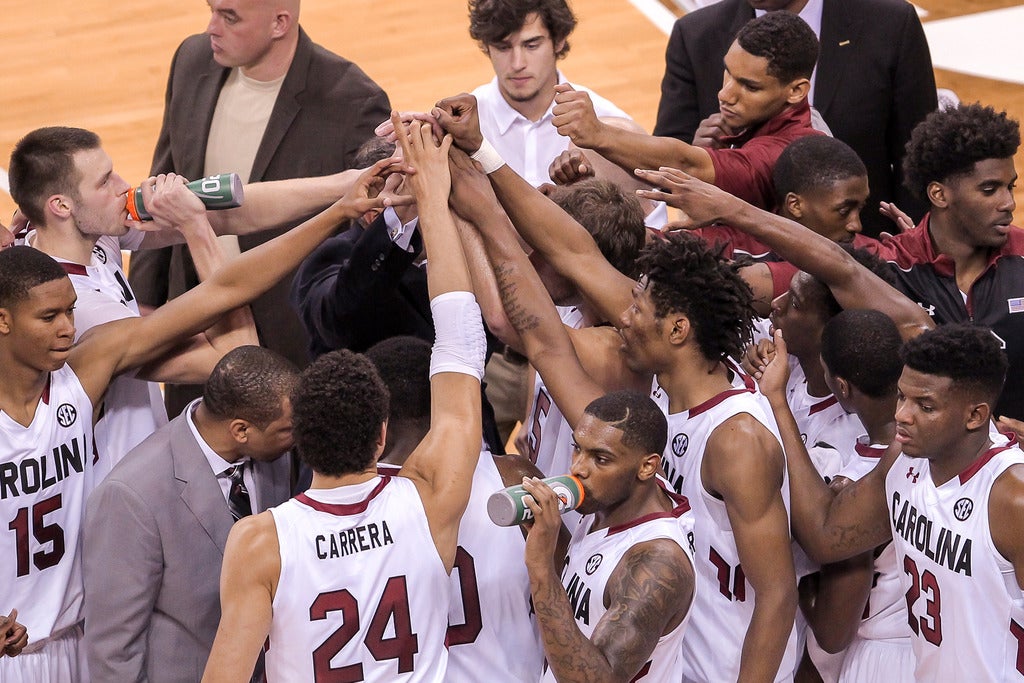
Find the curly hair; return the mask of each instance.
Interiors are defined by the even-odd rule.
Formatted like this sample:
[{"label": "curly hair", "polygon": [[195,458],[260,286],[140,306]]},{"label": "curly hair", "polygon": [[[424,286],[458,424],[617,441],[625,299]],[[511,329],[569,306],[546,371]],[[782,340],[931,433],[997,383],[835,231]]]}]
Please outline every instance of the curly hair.
[{"label": "curly hair", "polygon": [[865,395],[874,398],[883,398],[895,395],[897,382],[902,371],[900,356],[902,340],[895,324],[887,315],[875,310],[847,310],[839,313],[826,324],[821,337],[821,358],[831,374],[844,379]]},{"label": "curly hair", "polygon": [[229,352],[217,363],[204,386],[203,403],[213,416],[223,420],[244,419],[262,430],[281,416],[283,400],[291,395],[299,380],[299,369],[290,361],[272,350],[253,345],[238,347]]},{"label": "curly hair", "polygon": [[636,277],[636,259],[646,240],[646,230],[643,211],[635,195],[624,193],[614,182],[596,178],[591,178],[566,186],[557,186],[548,192],[548,197],[583,226],[591,234],[603,256],[620,272],[630,277]]},{"label": "curly hair", "polygon": [[522,28],[530,14],[537,14],[548,31],[554,45],[564,41],[562,48],[556,52],[556,57],[560,59],[566,56],[570,47],[568,40],[576,25],[577,19],[565,0],[469,0],[470,36],[479,43],[482,50],[486,53],[489,46],[500,42]]},{"label": "curly hair", "polygon": [[751,290],[734,267],[721,258],[721,248],[711,251],[700,238],[686,233],[670,233],[646,246],[637,259],[637,269],[647,277],[648,289],[658,317],[663,318],[672,312],[684,314],[689,320],[702,353],[708,360],[722,360],[728,357],[738,357],[751,336],[753,312]]},{"label": "curly hair", "polygon": [[867,169],[857,153],[845,143],[838,139],[822,135],[811,135],[796,140],[788,145],[778,158],[773,170],[773,182],[778,204],[782,204],[789,193],[800,195],[810,192],[829,189],[837,183],[850,178],[867,177]]},{"label": "curly hair", "polygon": [[623,432],[622,442],[626,447],[637,450],[646,455],[653,453],[660,454],[664,451],[667,441],[668,428],[667,419],[662,411],[650,397],[639,392],[622,390],[610,393],[596,399],[586,406],[583,412]]},{"label": "curly hair", "polygon": [[431,409],[430,380],[429,376],[431,352],[431,345],[423,339],[411,336],[399,336],[386,339],[375,344],[365,352],[376,368],[389,393],[395,400],[390,401],[389,424],[408,421],[429,421]]},{"label": "curly hair", "polygon": [[799,78],[810,78],[818,58],[819,50],[818,40],[810,26],[796,15],[786,11],[773,11],[753,19],[743,26],[737,34],[736,39],[742,49],[755,57],[764,57],[768,62],[767,73],[782,83],[787,84]]},{"label": "curly hair", "polygon": [[1013,157],[1020,145],[1020,125],[1005,112],[998,112],[992,107],[975,103],[932,112],[914,128],[903,159],[904,185],[919,198],[927,200],[927,186],[933,182],[944,182],[953,177],[969,174],[977,162],[989,159],[1005,159]]},{"label": "curly hair", "polygon": [[906,367],[925,374],[950,378],[961,389],[970,395],[994,404],[1003,388],[1008,368],[1008,360],[993,332],[985,327],[966,324],[946,324],[928,331],[906,342],[901,351],[901,359]]},{"label": "curly hair", "polygon": [[293,430],[298,454],[315,472],[329,476],[336,476],[363,471],[371,464],[375,455],[381,428],[388,416],[389,394],[372,363],[365,356],[342,349],[322,355],[302,373],[298,385],[292,394]]},{"label": "curly hair", "polygon": [[9,165],[9,182],[11,195],[29,221],[38,225],[46,225],[44,207],[47,198],[55,194],[65,194],[77,200],[81,175],[75,165],[73,157],[78,151],[98,149],[101,145],[100,138],[93,132],[79,128],[59,127],[45,127],[33,131],[23,137],[16,145],[11,154]]},{"label": "curly hair", "polygon": [[58,262],[48,255],[34,248],[26,246],[13,246],[0,252],[0,308],[12,308],[27,299],[32,288],[56,280],[67,277],[65,270]]}]

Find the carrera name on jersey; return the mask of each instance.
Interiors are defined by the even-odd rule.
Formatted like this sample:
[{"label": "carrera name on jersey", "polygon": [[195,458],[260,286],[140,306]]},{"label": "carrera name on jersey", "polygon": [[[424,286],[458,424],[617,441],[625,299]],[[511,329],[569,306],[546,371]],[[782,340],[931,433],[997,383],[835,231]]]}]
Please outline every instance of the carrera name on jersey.
[{"label": "carrera name on jersey", "polygon": [[329,533],[331,535],[319,534],[315,537],[316,553],[319,559],[324,560],[342,557],[357,553],[381,548],[395,543],[386,520],[381,520],[379,524],[372,522],[352,528]]},{"label": "carrera name on jersey", "polygon": [[44,452],[38,458],[27,456],[21,459],[19,463],[9,462],[0,463],[0,500],[37,493],[52,487],[72,474],[84,472],[85,464],[84,456],[87,451],[87,446],[83,437],[76,437],[51,449],[49,453]]},{"label": "carrera name on jersey", "polygon": [[972,540],[943,526],[938,526],[908,500],[903,500],[897,490],[892,492],[892,523],[894,531],[928,558],[950,570],[971,577]]}]

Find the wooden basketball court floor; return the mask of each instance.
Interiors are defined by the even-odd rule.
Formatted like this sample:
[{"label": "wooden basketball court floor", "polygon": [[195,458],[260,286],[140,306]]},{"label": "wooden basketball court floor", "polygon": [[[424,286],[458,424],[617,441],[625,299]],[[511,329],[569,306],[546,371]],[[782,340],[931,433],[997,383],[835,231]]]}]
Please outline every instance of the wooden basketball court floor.
[{"label": "wooden basketball court floor", "polygon": [[[5,21],[0,26],[0,167],[6,167],[13,144],[26,132],[43,125],[73,125],[98,131],[120,174],[132,185],[146,177],[161,119],[166,78],[173,51],[184,36],[203,31],[210,12],[203,0],[136,0],[131,3],[114,3],[103,0],[2,0]],[[397,109],[425,108],[442,97],[471,89],[493,76],[488,61],[468,35],[465,0],[303,0],[301,22],[313,40],[361,65],[387,92]],[[615,102],[648,129],[654,126],[667,37],[627,0],[573,0],[580,22],[571,40],[572,50],[560,67],[571,80],[587,85]],[[1024,119],[1024,85],[970,76],[951,71],[937,71],[938,86],[954,89],[963,101],[983,101]],[[1020,5],[1006,0],[918,0],[917,4],[928,12],[927,21]],[[6,223],[15,206],[8,195],[0,190],[0,221]],[[1017,225],[1024,221],[1024,194],[1018,193]],[[1018,154],[1017,167],[1024,170],[1024,154]]]}]

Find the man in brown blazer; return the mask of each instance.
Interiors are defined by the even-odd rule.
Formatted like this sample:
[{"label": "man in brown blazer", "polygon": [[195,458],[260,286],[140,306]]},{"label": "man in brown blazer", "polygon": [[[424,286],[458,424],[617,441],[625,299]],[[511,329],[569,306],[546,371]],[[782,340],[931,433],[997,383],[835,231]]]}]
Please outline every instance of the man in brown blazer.
[{"label": "man in brown blazer", "polygon": [[[172,171],[193,179],[219,172],[241,172],[244,180],[261,181],[323,175],[348,169],[360,144],[373,135],[374,127],[390,113],[388,97],[357,65],[313,43],[299,25],[299,0],[210,0],[211,18],[206,33],[188,37],[175,53],[168,82],[163,124],[154,155],[152,174]],[[132,256],[130,281],[141,305],[154,307],[196,285],[197,279],[186,247],[174,248]],[[307,335],[288,303],[291,275],[251,304],[262,345],[276,350],[301,367],[307,363]],[[176,414],[199,392],[169,385],[167,393],[168,414]],[[238,239],[242,252],[273,238],[280,230]]]}]

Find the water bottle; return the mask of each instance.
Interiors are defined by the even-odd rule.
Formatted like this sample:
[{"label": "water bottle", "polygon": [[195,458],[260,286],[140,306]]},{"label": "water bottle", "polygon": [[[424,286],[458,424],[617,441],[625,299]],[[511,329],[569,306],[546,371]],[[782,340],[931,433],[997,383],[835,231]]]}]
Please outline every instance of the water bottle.
[{"label": "water bottle", "polygon": [[[188,183],[187,187],[200,198],[208,210],[214,210],[234,208],[241,205],[244,197],[242,181],[237,173],[213,175]],[[152,216],[146,210],[144,206],[141,186],[129,190],[126,199],[126,207],[131,218],[137,221],[145,221],[152,220]]]},{"label": "water bottle", "polygon": [[[532,498],[522,485],[517,485],[496,492],[489,497],[487,505],[488,515],[495,524],[501,526],[513,526],[533,518],[533,514],[523,499]],[[581,482],[573,475],[561,475],[543,479],[544,483],[551,487],[559,499],[559,512],[563,513],[569,510],[575,510],[583,503],[584,492]]]}]

